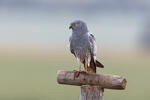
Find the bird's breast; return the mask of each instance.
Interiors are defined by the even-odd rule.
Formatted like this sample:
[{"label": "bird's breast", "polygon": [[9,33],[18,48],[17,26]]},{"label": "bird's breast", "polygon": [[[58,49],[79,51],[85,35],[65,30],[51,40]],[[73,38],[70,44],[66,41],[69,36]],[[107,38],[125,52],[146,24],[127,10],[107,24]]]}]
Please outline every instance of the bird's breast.
[{"label": "bird's breast", "polygon": [[83,60],[88,57],[90,53],[89,48],[90,48],[90,44],[88,40],[88,37],[87,39],[84,35],[84,37],[74,37],[71,42],[71,48],[74,50],[76,57],[81,58],[79,59]]},{"label": "bird's breast", "polygon": [[82,37],[78,37],[73,39],[72,39],[71,43],[75,49],[80,49],[80,50],[84,49],[88,49],[90,45],[89,40],[88,42],[88,38]]}]

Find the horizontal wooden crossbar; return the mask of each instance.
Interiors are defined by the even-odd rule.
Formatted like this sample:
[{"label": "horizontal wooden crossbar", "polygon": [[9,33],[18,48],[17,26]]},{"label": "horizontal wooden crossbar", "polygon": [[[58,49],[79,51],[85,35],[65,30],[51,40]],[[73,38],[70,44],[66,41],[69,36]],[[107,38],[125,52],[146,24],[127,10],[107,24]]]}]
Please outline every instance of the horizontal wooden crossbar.
[{"label": "horizontal wooden crossbar", "polygon": [[109,89],[118,89],[120,90],[125,89],[126,85],[127,82],[125,78],[122,77],[117,75],[102,74],[98,74],[92,73],[94,74],[89,74],[82,72],[78,74],[80,75],[77,75],[77,72],[73,71],[69,71],[59,70],[57,73],[57,82],[60,84],[73,85],[78,86],[87,85],[98,86]]}]

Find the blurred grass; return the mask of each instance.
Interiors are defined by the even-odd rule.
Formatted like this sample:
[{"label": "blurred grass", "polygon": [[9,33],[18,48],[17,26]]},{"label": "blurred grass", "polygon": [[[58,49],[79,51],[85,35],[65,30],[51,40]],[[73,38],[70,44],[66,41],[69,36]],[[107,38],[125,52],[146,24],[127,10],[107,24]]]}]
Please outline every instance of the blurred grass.
[{"label": "blurred grass", "polygon": [[[4,54],[0,56],[0,100],[78,100],[80,92],[80,87],[74,86],[59,85],[56,81],[56,76],[57,70],[63,69],[65,70],[69,70],[78,69],[77,65],[76,60],[70,53],[66,52],[58,52],[60,53],[53,52],[55,53],[48,54],[32,55],[28,54],[24,55],[6,55]],[[128,100],[133,99],[139,100],[143,99],[146,100],[150,99],[150,86],[149,88],[150,81],[149,77],[150,75],[149,71],[150,69],[150,65],[149,60],[148,58],[133,56],[129,54],[126,55],[126,54],[118,56],[114,55],[109,56],[108,54],[106,57],[104,53],[104,57],[100,57],[98,54],[98,58],[104,58],[100,61],[105,65],[105,69],[98,69],[98,73],[116,74],[119,75],[123,76],[127,78],[127,85],[126,90],[122,91],[114,90],[105,90],[104,97],[105,100]]]}]

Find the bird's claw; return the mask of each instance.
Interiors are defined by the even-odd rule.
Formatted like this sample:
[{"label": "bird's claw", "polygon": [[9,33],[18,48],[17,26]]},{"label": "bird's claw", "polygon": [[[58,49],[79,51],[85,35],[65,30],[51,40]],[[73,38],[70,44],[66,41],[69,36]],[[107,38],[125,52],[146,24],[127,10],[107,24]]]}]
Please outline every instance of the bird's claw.
[{"label": "bird's claw", "polygon": [[81,70],[75,70],[76,72],[81,73],[83,71]]},{"label": "bird's claw", "polygon": [[74,70],[75,72],[75,77],[78,77],[80,73],[84,72],[81,70]]},{"label": "bird's claw", "polygon": [[78,77],[80,73],[84,73],[86,74],[90,73],[86,70],[82,71],[83,70],[74,70],[75,72],[75,77]]},{"label": "bird's claw", "polygon": [[82,72],[88,73],[90,73],[86,70],[85,70]]}]

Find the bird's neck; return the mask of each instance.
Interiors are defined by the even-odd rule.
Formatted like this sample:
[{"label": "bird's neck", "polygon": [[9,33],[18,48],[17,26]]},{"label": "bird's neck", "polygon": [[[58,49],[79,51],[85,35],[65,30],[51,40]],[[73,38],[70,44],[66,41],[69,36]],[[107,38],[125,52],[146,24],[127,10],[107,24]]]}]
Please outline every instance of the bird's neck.
[{"label": "bird's neck", "polygon": [[74,36],[78,36],[76,37],[81,36],[88,34],[88,32],[83,32],[73,31],[72,34]]}]

